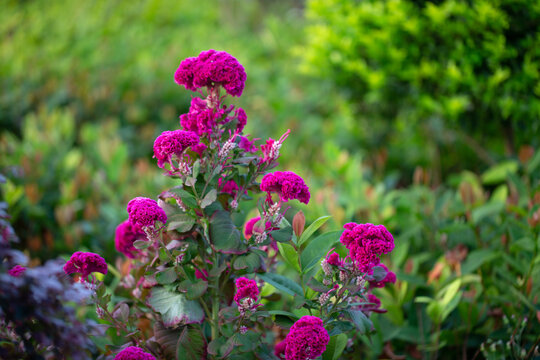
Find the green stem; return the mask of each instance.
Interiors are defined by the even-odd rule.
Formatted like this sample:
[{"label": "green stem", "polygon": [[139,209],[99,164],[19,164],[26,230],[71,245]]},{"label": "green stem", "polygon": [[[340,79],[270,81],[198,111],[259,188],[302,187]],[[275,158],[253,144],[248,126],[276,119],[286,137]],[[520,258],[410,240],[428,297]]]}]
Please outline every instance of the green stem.
[{"label": "green stem", "polygon": [[211,332],[212,340],[218,339],[219,333],[219,275],[214,280],[213,288],[212,305],[212,321]]}]

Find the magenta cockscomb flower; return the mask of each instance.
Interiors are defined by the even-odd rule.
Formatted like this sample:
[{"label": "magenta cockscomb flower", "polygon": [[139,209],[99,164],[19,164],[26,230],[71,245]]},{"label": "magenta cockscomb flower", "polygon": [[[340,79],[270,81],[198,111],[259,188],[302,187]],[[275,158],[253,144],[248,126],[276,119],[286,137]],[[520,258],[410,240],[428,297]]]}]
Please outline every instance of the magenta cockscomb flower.
[{"label": "magenta cockscomb flower", "polygon": [[237,108],[235,112],[235,116],[237,119],[238,120],[237,127],[238,132],[242,132],[242,131],[247,123],[247,116],[245,112],[242,108]]},{"label": "magenta cockscomb flower", "polygon": [[217,124],[220,123],[225,114],[225,110],[220,108],[211,108],[207,106],[207,101],[196,97],[191,100],[190,108],[188,113],[180,115],[180,124],[184,130],[193,132],[200,136],[207,134],[212,133]]},{"label": "magenta cockscomb flower", "polygon": [[234,296],[234,300],[238,306],[242,306],[242,300],[247,298],[251,299],[253,303],[258,301],[259,293],[259,289],[256,281],[244,277],[236,278],[235,285],[236,283],[236,292]]},{"label": "magenta cockscomb flower", "polygon": [[218,187],[222,193],[226,193],[234,197],[235,197],[240,189],[237,183],[233,180],[229,180],[225,182],[222,178],[218,178]]},{"label": "magenta cockscomb flower", "polygon": [[137,240],[147,240],[146,235],[141,231],[137,229],[133,226],[129,220],[126,220],[118,225],[116,229],[115,236],[115,247],[117,251],[122,253],[126,256],[133,259],[139,255],[140,251],[133,246],[133,243]]},{"label": "magenta cockscomb flower", "polygon": [[327,331],[324,327],[321,319],[314,316],[304,316],[293,324],[285,340],[286,344],[285,353],[285,360],[303,360],[314,359],[323,354],[329,341],[329,336]]},{"label": "magenta cockscomb flower", "polygon": [[174,79],[177,84],[182,85],[187,89],[193,91],[205,87],[213,87],[220,84],[230,96],[241,96],[247,76],[243,67],[235,58],[226,52],[213,50],[210,50],[201,52],[198,57],[188,58],[182,61],[175,73]]},{"label": "magenta cockscomb flower", "polygon": [[260,190],[268,193],[267,200],[271,202],[271,193],[277,193],[279,196],[281,201],[287,201],[295,199],[306,204],[309,202],[310,196],[309,188],[306,185],[303,179],[295,173],[287,171],[284,172],[276,171],[277,172],[266,174],[261,181]]},{"label": "magenta cockscomb flower", "polygon": [[191,131],[175,130],[173,131],[165,131],[160,135],[156,139],[153,146],[154,156],[158,161],[158,166],[162,169],[165,163],[170,163],[174,155],[178,157],[186,150],[190,147],[199,144],[199,138],[197,134]]},{"label": "magenta cockscomb flower", "polygon": [[142,349],[134,346],[130,346],[121,351],[115,356],[114,360],[156,360],[156,358],[152,355],[146,352]]},{"label": "magenta cockscomb flower", "polygon": [[344,225],[344,230],[340,238],[341,243],[349,250],[349,257],[353,260],[360,271],[365,272],[369,272],[372,267],[380,263],[379,255],[390,253],[394,248],[394,239],[388,230],[382,225],[348,223]]},{"label": "magenta cockscomb flower", "polygon": [[258,149],[257,148],[254,144],[254,143],[256,139],[252,140],[250,140],[246,137],[244,136],[240,136],[240,140],[238,144],[238,147],[243,150],[250,153],[256,153]]},{"label": "magenta cockscomb flower", "polygon": [[9,270],[8,269],[8,274],[13,277],[19,277],[23,275],[26,270],[26,268],[20,265],[17,265],[15,266]]},{"label": "magenta cockscomb flower", "polygon": [[202,159],[204,151],[208,148],[207,147],[204,143],[200,143],[196,145],[191,147],[191,151],[197,153]]},{"label": "magenta cockscomb flower", "polygon": [[167,217],[163,209],[159,206],[155,200],[143,197],[136,197],[129,202],[127,206],[127,211],[129,215],[129,220],[136,230],[143,231],[146,229],[155,229],[156,222],[166,223]]},{"label": "magenta cockscomb flower", "polygon": [[107,264],[103,258],[99,255],[94,253],[88,252],[74,252],[71,257],[66,263],[63,268],[65,273],[69,275],[75,273],[79,273],[84,280],[93,272],[98,272],[103,274],[107,274],[108,270]]},{"label": "magenta cockscomb flower", "polygon": [[396,274],[388,269],[386,265],[385,265],[381,263],[376,266],[379,266],[385,269],[386,273],[386,275],[382,280],[378,281],[374,279],[373,280],[369,280],[370,287],[378,288],[382,288],[388,283],[395,283],[396,281]]}]

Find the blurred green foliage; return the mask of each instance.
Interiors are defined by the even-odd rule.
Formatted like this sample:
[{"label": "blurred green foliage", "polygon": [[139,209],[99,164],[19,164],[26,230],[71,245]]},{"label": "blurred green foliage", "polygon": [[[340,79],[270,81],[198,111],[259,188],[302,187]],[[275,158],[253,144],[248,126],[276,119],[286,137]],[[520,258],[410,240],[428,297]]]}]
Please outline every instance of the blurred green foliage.
[{"label": "blurred green foliage", "polygon": [[351,149],[359,146],[373,150],[372,163],[381,155],[388,157],[387,169],[400,169],[409,175],[417,164],[429,167],[440,180],[453,171],[465,169],[481,170],[507,154],[514,155],[522,144],[539,146],[540,121],[540,4],[536,1],[494,0],[471,1],[448,0],[443,1],[377,0],[360,1],[310,0],[307,7],[307,16],[310,22],[306,30],[307,44],[302,49],[305,71],[319,76],[332,78],[354,105],[353,110],[358,119],[347,130],[349,134],[344,142]]}]

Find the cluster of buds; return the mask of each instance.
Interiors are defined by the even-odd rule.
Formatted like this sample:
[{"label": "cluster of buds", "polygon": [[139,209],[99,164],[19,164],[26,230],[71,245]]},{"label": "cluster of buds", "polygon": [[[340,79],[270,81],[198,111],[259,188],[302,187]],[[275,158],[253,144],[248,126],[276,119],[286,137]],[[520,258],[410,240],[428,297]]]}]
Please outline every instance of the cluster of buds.
[{"label": "cluster of buds", "polygon": [[325,293],[322,293],[319,297],[319,302],[322,306],[323,305],[327,303],[331,296],[331,293],[335,291],[339,288],[339,285],[335,284],[334,287]]},{"label": "cluster of buds", "polygon": [[261,145],[261,149],[263,153],[263,157],[260,160],[261,163],[271,163],[279,158],[279,151],[283,143],[290,133],[290,129],[281,136],[279,140],[268,139],[265,145]]}]

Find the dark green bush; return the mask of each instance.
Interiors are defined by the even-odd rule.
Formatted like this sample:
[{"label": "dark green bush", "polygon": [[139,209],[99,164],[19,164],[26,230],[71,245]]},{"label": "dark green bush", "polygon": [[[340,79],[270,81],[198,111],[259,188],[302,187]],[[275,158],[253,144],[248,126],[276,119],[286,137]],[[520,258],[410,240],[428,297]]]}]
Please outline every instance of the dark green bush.
[{"label": "dark green bush", "polygon": [[536,1],[463,1],[453,0],[439,1],[375,0],[361,1],[313,0],[308,3],[307,16],[311,22],[306,31],[308,42],[302,52],[307,70],[319,76],[330,77],[341,87],[354,105],[354,112],[358,118],[345,133],[344,144],[350,148],[365,147],[374,150],[372,162],[381,155],[390,157],[386,169],[401,169],[410,174],[417,164],[428,166],[436,175],[446,176],[452,171],[463,169],[482,169],[500,158],[503,153],[515,154],[522,144],[538,145],[540,130],[540,33],[540,7]]}]

